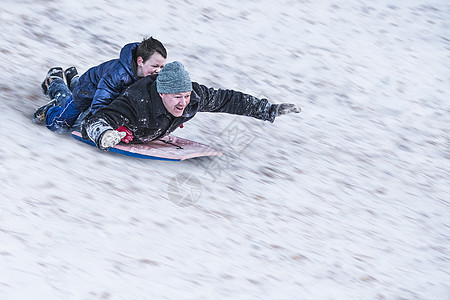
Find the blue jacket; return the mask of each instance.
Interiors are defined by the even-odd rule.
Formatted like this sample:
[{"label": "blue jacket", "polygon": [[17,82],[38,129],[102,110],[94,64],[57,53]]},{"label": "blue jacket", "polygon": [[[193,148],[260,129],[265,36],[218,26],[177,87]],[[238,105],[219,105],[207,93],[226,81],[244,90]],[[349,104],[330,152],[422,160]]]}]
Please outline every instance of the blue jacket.
[{"label": "blue jacket", "polygon": [[90,105],[92,113],[109,104],[116,98],[130,85],[138,80],[134,69],[133,54],[139,43],[131,43],[124,46],[121,50],[119,59],[114,59],[103,63],[97,66],[91,68],[80,76],[79,83],[73,91],[73,98],[75,103],[82,111],[86,110]]}]

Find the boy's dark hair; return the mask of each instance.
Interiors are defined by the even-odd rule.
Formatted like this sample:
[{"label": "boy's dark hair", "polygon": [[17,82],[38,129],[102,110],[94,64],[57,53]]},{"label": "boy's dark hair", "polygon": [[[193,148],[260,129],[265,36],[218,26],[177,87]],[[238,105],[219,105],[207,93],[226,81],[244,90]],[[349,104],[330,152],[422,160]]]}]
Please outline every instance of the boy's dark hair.
[{"label": "boy's dark hair", "polygon": [[165,58],[167,58],[167,52],[165,48],[161,42],[157,40],[152,37],[148,38],[144,38],[143,40],[138,46],[136,50],[136,58],[140,56],[141,57],[143,58],[144,62],[146,61],[156,52],[158,53]]}]

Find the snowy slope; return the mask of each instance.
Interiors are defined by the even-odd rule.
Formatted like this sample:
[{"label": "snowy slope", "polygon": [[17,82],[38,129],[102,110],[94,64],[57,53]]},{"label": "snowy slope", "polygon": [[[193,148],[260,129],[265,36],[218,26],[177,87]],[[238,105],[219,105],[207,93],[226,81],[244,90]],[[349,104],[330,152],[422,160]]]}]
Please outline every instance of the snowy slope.
[{"label": "snowy slope", "polygon": [[[0,114],[3,145],[0,149],[1,176],[0,233],[0,299],[450,299],[450,152],[449,140],[450,84],[450,4],[446,1],[288,1],[199,1],[3,0],[0,12],[2,27],[0,31]],[[98,151],[65,135],[59,135],[31,122],[33,110],[46,102],[39,86],[49,67],[75,65],[81,72],[107,59],[116,58],[122,45],[151,35],[163,42],[168,50],[168,61],[179,60],[184,64],[194,80],[212,87],[240,90],[276,102],[292,102],[303,106],[302,114],[282,117],[273,124],[231,115],[200,114],[175,134],[215,146],[226,154],[220,159],[206,158],[180,162],[145,161]]]}]

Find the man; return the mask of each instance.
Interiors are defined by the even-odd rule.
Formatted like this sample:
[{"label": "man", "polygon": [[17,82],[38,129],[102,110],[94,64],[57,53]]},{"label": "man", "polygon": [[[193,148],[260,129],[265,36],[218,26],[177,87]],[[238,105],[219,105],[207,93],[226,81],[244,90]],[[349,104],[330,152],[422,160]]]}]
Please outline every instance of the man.
[{"label": "man", "polygon": [[45,121],[46,127],[53,131],[63,132],[72,127],[80,114],[88,109],[93,113],[112,102],[120,93],[137,80],[146,76],[157,74],[166,63],[167,52],[162,43],[151,37],[139,43],[131,43],[124,46],[121,50],[119,58],[108,61],[91,68],[79,78],[76,70],[73,66],[64,72],[66,79],[67,85],[63,82],[63,70],[59,67],[50,69],[42,85],[43,92],[50,97],[51,101],[47,104],[41,107],[34,113],[33,120],[37,123]]},{"label": "man", "polygon": [[84,120],[82,124],[82,131],[83,137],[96,143],[97,147],[103,150],[107,150],[122,141],[128,143],[142,143],[161,138],[171,133],[185,122],[193,118],[197,112],[220,112],[248,116],[267,121],[273,122],[277,116],[289,113],[299,113],[301,110],[299,106],[287,103],[279,104],[271,104],[265,99],[259,99],[253,96],[236,91],[210,88],[191,81],[189,75],[182,64],[176,61],[166,65],[157,76],[148,76],[129,87],[126,91],[110,104]]}]

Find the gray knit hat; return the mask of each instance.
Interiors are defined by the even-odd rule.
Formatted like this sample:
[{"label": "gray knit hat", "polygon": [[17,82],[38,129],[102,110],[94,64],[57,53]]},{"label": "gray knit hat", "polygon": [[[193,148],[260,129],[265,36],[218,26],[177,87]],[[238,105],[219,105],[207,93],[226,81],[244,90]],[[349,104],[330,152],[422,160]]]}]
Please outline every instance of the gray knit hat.
[{"label": "gray knit hat", "polygon": [[166,64],[161,70],[158,75],[156,80],[157,84],[157,92],[165,94],[172,94],[192,91],[192,84],[189,75],[187,71],[185,71],[184,66],[179,62],[174,60],[174,62]]}]

